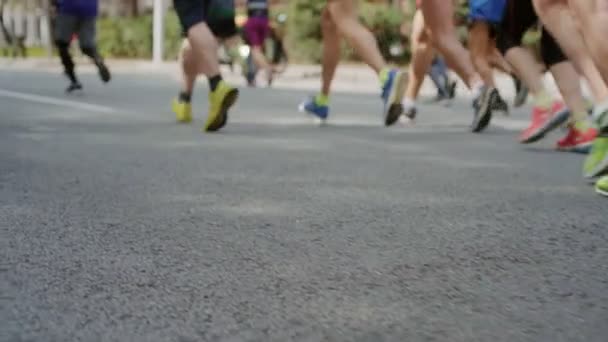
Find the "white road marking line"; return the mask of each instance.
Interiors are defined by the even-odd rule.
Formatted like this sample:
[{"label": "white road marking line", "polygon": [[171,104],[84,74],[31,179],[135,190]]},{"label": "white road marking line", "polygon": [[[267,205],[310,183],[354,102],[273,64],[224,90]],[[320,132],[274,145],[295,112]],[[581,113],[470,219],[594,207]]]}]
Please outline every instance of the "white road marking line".
[{"label": "white road marking line", "polygon": [[89,111],[99,112],[104,113],[115,113],[118,111],[115,109],[110,107],[74,101],[66,100],[50,97],[26,93],[12,91],[0,89],[0,97],[5,97],[39,103],[66,107]]}]

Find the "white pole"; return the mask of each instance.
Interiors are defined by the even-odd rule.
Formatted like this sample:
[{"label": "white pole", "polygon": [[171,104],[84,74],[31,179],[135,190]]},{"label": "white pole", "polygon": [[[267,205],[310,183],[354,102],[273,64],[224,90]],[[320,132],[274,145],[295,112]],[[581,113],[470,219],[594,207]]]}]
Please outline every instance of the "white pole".
[{"label": "white pole", "polygon": [[164,7],[163,0],[154,0],[153,21],[153,63],[162,63],[163,59],[164,23],[163,24],[164,12]]}]

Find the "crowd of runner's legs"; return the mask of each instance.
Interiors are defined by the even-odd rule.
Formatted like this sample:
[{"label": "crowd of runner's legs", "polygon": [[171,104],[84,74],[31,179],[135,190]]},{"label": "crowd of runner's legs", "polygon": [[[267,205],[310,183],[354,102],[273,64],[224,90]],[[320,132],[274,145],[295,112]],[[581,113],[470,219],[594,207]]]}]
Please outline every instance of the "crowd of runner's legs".
[{"label": "crowd of runner's legs", "polygon": [[[583,167],[583,177],[595,181],[597,193],[608,195],[608,44],[605,39],[608,34],[608,0],[469,0],[469,26],[468,49],[458,40],[454,19],[455,4],[449,0],[418,0],[410,35],[412,57],[407,74],[398,69],[389,67],[379,50],[375,36],[359,21],[355,0],[328,0],[321,16],[322,46],[322,72],[320,92],[300,104],[300,110],[325,121],[330,113],[331,86],[340,58],[340,44],[344,40],[377,75],[382,102],[381,111],[383,124],[390,127],[403,117],[413,120],[417,113],[416,103],[425,75],[429,74],[438,88],[438,100],[454,98],[455,84],[446,71],[446,63],[469,89],[473,96],[471,132],[478,133],[487,128],[496,112],[508,112],[508,106],[501,95],[494,78],[494,68],[513,75],[517,90],[514,106],[522,106],[529,91],[533,103],[530,125],[519,134],[519,143],[529,144],[540,140],[558,127],[567,127],[567,134],[556,142],[556,148],[565,151],[588,151]],[[228,120],[228,112],[238,98],[239,90],[222,80],[217,52],[220,42],[228,44],[237,31],[233,17],[218,18],[222,8],[234,14],[234,2],[229,0],[174,0],[174,5],[182,26],[185,38],[180,57],[183,79],[179,95],[172,103],[178,122],[191,122],[192,116],[191,99],[196,78],[202,74],[209,80],[209,107],[203,131],[214,132],[225,126]],[[99,69],[102,80],[109,81],[110,74],[94,46],[94,26],[88,17],[78,17],[73,8],[59,13],[56,26],[59,34],[57,44],[70,84],[68,92],[82,87],[75,76],[73,63],[67,51],[72,34],[79,34],[84,40],[83,52],[91,57]],[[251,47],[253,60],[259,69],[264,70],[268,83],[272,82],[273,68],[262,52],[262,45],[269,31],[269,0],[247,0],[249,19],[245,26],[245,39]],[[522,43],[523,34],[537,25],[542,25],[540,62]],[[561,96],[551,95],[543,81],[544,69],[552,74]],[[587,81],[591,91],[592,107],[583,96],[580,79]]]}]

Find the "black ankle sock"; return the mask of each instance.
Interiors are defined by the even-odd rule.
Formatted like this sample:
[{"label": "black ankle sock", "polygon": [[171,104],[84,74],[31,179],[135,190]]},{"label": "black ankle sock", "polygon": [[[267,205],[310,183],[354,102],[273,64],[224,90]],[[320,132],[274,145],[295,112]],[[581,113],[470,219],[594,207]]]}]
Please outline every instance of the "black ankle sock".
[{"label": "black ankle sock", "polygon": [[222,79],[221,75],[215,75],[217,76],[209,77],[209,84],[211,91],[215,91],[218,85]]},{"label": "black ankle sock", "polygon": [[180,101],[185,102],[191,102],[191,93],[184,92],[180,92],[178,96]]}]

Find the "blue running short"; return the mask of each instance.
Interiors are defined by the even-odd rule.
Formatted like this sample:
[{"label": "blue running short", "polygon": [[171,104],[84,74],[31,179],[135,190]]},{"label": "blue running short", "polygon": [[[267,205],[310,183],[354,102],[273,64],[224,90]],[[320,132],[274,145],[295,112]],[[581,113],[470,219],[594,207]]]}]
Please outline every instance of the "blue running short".
[{"label": "blue running short", "polygon": [[469,0],[469,21],[482,21],[487,22],[493,24],[498,24],[502,22],[504,12],[506,4],[506,0]]}]

